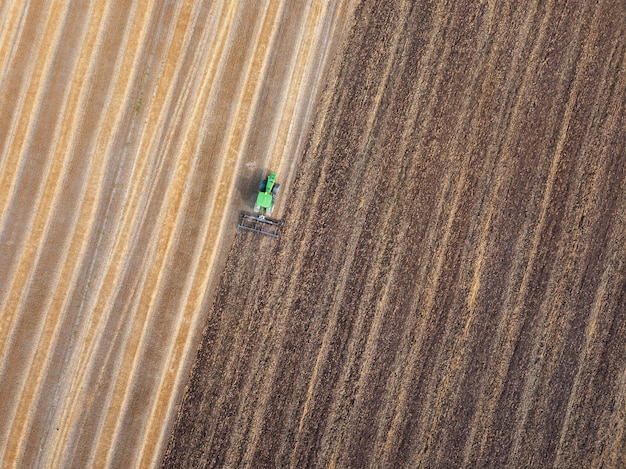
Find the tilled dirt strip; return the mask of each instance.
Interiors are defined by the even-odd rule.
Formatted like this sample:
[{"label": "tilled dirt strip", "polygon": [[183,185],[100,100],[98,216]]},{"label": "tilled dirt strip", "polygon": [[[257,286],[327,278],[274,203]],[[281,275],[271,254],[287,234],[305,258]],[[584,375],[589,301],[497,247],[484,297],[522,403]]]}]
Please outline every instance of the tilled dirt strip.
[{"label": "tilled dirt strip", "polygon": [[613,1],[564,6],[556,2],[446,3],[362,1],[357,5],[352,29],[317,112],[317,118],[287,206],[285,234],[278,246],[249,234],[239,235],[231,252],[204,334],[163,467],[571,467],[583,461],[585,467],[618,467],[625,464],[624,377],[626,373],[624,300],[626,296],[626,166],[624,140],[626,21]]}]

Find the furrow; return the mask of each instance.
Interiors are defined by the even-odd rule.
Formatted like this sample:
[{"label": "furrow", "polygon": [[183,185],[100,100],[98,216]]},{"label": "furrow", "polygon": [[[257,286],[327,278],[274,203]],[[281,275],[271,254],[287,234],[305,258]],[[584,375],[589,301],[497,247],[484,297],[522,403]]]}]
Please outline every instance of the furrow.
[{"label": "furrow", "polygon": [[[6,350],[6,342],[16,320],[15,312],[18,299],[15,294],[10,299],[11,285],[17,283],[23,283],[26,278],[17,278],[14,272],[24,246],[24,234],[32,230],[28,225],[28,218],[19,210],[12,206],[15,188],[15,181],[21,172],[26,160],[23,149],[32,137],[32,123],[30,117],[31,111],[23,110],[18,114],[22,117],[20,130],[13,140],[11,147],[0,153],[7,156],[0,175],[0,183],[5,190],[0,191],[0,242],[7,247],[0,252],[0,258],[5,266],[0,272],[0,309],[5,311],[0,332],[0,350],[5,356]],[[41,50],[37,62],[33,61],[33,68],[35,63],[43,62],[31,76],[29,84],[29,100],[24,96],[20,99],[25,100],[30,109],[39,109],[42,104],[45,85],[39,87],[42,77],[49,77],[56,56],[56,52],[62,31],[61,27],[54,28],[69,8],[70,0],[66,0],[64,8],[58,8],[57,15],[52,16],[46,26],[45,42],[49,46]],[[8,87],[2,87],[7,96],[15,96],[15,92]],[[12,135],[16,132],[12,128],[7,132]],[[17,221],[14,217],[20,218],[19,229]],[[35,202],[40,199],[35,197]],[[26,156],[31,154],[27,151]]]},{"label": "furrow", "polygon": [[[145,6],[140,5],[136,17],[136,21],[128,22],[127,27],[129,42],[125,48],[138,47],[145,50],[149,54],[139,55],[137,61],[127,60],[125,56],[121,66],[131,77],[135,77],[135,92],[131,91],[133,80],[129,80],[131,84],[118,82],[116,89],[128,97],[136,96],[136,85],[145,86],[148,77],[140,75],[141,67],[147,67],[149,72],[151,56],[155,52],[151,48],[158,44],[160,39],[159,34],[149,34],[150,27],[158,30],[162,20],[163,9],[154,11],[152,15],[148,15]],[[98,202],[98,210],[105,209],[104,226],[92,228],[92,233],[97,241],[95,247],[95,258],[82,257],[87,261],[82,267],[91,266],[87,271],[87,278],[91,279],[98,252],[103,251],[102,256],[110,249],[113,240],[107,233],[109,223],[123,223],[123,218],[129,215],[127,210],[120,221],[110,220],[108,215],[115,200],[115,194],[116,190],[124,191],[125,186],[132,191],[134,187],[127,184],[129,175],[125,173],[121,179],[123,165],[130,163],[134,166],[128,158],[108,160],[108,166],[105,170],[112,176],[112,180],[104,180],[113,187],[113,194],[109,193]],[[89,309],[87,318],[81,319],[87,307],[84,295],[82,299],[77,294],[84,293],[78,288],[71,299],[71,303],[68,307],[77,311],[80,328],[81,336],[87,340],[80,340],[82,351],[78,356],[86,363],[93,358],[93,346],[98,343],[97,328],[110,318],[105,311],[99,309],[99,301],[106,297],[101,289],[100,294],[100,299],[95,302],[95,311]],[[81,399],[82,392],[76,393],[81,388],[84,393],[85,381],[85,373],[89,372],[89,367],[75,363],[71,368],[78,372],[73,375],[68,375],[67,392],[71,397],[67,399],[66,405],[61,420],[69,423],[68,418],[73,420],[77,417],[72,415],[71,410],[76,404],[71,403],[77,399]],[[126,117],[122,114],[122,119],[117,125],[107,126],[107,133],[111,132],[115,135],[121,132],[126,135],[124,141],[127,148],[129,144],[128,135],[132,135],[135,130],[134,121],[140,117],[133,105],[126,99],[122,101],[115,100],[116,109],[124,109]],[[122,128],[123,119],[132,115],[132,121],[130,127]],[[54,458],[71,457],[66,453],[57,451]],[[109,269],[113,269],[116,265],[114,256],[109,264]],[[146,160],[139,162],[137,169],[139,173]],[[125,236],[120,236],[114,242],[119,243]],[[77,422],[75,422],[71,430],[76,432]],[[102,141],[103,145],[109,146],[111,142]],[[129,32],[140,30],[136,36]],[[126,252],[121,248],[115,253]],[[62,425],[68,430],[69,424]],[[143,62],[148,55],[148,62]],[[127,57],[132,60],[132,54]],[[87,245],[86,249],[93,249]],[[115,282],[111,283],[114,289]],[[106,279],[106,273],[102,281]],[[112,291],[109,286],[107,290]]]},{"label": "furrow", "polygon": [[[307,399],[304,403],[298,431],[302,431],[302,423],[307,417],[308,402],[313,398],[313,390],[319,386],[319,379],[320,363],[325,362],[328,356],[330,343],[334,336],[346,283],[340,280],[333,287],[332,300],[321,346],[317,355],[316,364],[310,378],[307,394]],[[364,129],[364,136],[362,146],[356,149],[356,154],[361,155],[370,154],[372,142],[372,130],[375,124],[384,90],[389,79],[394,56],[390,54],[383,69],[384,71],[376,88],[376,92],[372,100],[372,109],[368,114]],[[257,448],[262,427],[261,423],[266,414],[269,398],[272,393],[268,389],[261,393],[261,402],[255,405],[255,411],[250,423],[251,435],[248,433],[246,438],[250,441],[247,446],[247,450],[243,457],[244,464],[250,465]],[[353,261],[355,244],[350,244],[346,251],[334,250],[333,255],[335,261],[331,261],[330,265],[342,265],[338,260],[343,259],[343,266],[338,274],[339,279],[347,279],[346,273]],[[271,361],[265,381],[265,386],[273,386],[276,379],[279,353],[275,353],[269,357]],[[358,181],[367,168],[365,164],[365,158],[361,157],[351,172],[350,178],[354,181]],[[347,184],[348,190],[347,200],[358,200],[358,192],[362,192],[364,188],[353,182]],[[364,226],[364,218],[359,222],[353,224],[347,239],[358,237]],[[401,29],[400,27],[389,41],[392,51],[398,46]],[[285,323],[278,325],[278,340],[284,342]],[[293,458],[297,455],[298,447],[297,442],[292,455],[291,466],[298,465]],[[298,432],[295,437],[298,442]],[[358,210],[364,210],[363,206]]]},{"label": "furrow", "polygon": [[[536,234],[537,243],[533,242],[533,248],[530,252],[533,259],[537,257],[536,252],[538,240],[545,236],[549,236],[551,223],[546,222],[547,214],[554,208],[550,206],[555,193],[559,188],[557,178],[562,160],[566,155],[558,151],[559,141],[554,152],[542,203],[540,216]],[[520,455],[522,442],[520,437],[525,425],[530,410],[529,405],[539,383],[539,375],[535,375],[526,379],[520,400],[520,405],[515,413],[517,422],[509,455],[509,462],[515,461]],[[545,297],[541,302],[540,309],[538,313],[539,318],[535,324],[540,332],[536,337],[530,357],[543,358],[545,343],[545,335],[549,334],[549,312],[550,305],[546,303],[545,298],[552,298],[551,292],[558,291],[559,285],[555,285],[555,277],[549,274]],[[567,102],[564,119],[557,131],[559,140],[565,138],[568,126],[567,118],[568,108],[570,113],[575,100],[574,87],[567,90],[569,95],[567,101],[563,95],[566,91],[563,85],[559,87],[558,94],[563,102]],[[579,33],[578,43],[570,46],[566,59],[573,77],[580,69],[573,56],[577,49],[582,49],[581,38]],[[577,19],[583,23],[585,15],[581,13]],[[556,255],[557,261],[562,255],[562,247]],[[570,191],[566,196],[568,200],[572,197],[572,192]],[[562,84],[568,80],[561,80]],[[543,322],[545,328],[540,327]],[[582,30],[579,25],[578,31]]]},{"label": "furrow", "polygon": [[[89,358],[85,351],[93,340],[94,333],[85,328],[96,318],[96,323],[104,318],[100,311],[93,311],[92,298],[87,296],[87,291],[81,289],[81,283],[97,292],[102,290],[101,280],[106,282],[106,272],[99,280],[95,270],[96,262],[102,257],[107,258],[107,247],[112,241],[110,224],[115,222],[109,217],[114,196],[105,193],[107,179],[106,175],[110,168],[111,162],[109,158],[98,158],[88,184],[94,191],[88,194],[81,214],[86,220],[85,225],[92,227],[86,235],[96,239],[95,253],[90,254],[90,237],[80,246],[79,263],[67,285],[72,285],[66,295],[56,297],[57,305],[64,310],[76,311],[76,321],[72,328],[75,333],[80,333],[81,353],[74,354],[68,368],[76,371],[66,374],[68,378],[65,410],[77,407],[75,389],[82,381]],[[102,130],[97,147],[98,154],[109,155],[114,142],[113,137],[123,125],[123,107],[129,100],[132,95],[132,76],[136,76],[140,53],[136,59],[130,54],[126,54],[120,67],[119,78],[116,83],[109,114],[116,123],[107,123]],[[134,50],[143,43],[150,21],[145,21],[149,16],[146,8],[138,8],[133,21],[127,32],[128,41],[125,49]],[[63,410],[60,419],[60,428],[54,445],[55,451],[51,459],[57,461],[64,447],[61,442],[68,441],[69,421],[71,414]],[[120,185],[120,168],[124,165],[119,165],[114,177],[114,189]],[[103,204],[106,208],[104,217],[99,222],[97,216],[98,210]],[[115,258],[125,251],[119,248],[108,265],[115,265]],[[75,302],[78,293],[79,302]],[[136,166],[142,167],[141,162]],[[109,275],[109,282],[113,283]]]},{"label": "furrow", "polygon": [[8,2],[3,2],[0,6],[0,69],[2,73],[0,77],[0,90],[3,85],[8,71],[8,64],[10,63],[15,51],[15,47],[18,42],[24,26],[24,20],[27,11],[28,1],[22,0],[22,4],[18,1]]},{"label": "furrow", "polygon": [[[17,314],[22,309],[18,306],[28,300],[28,294],[40,295],[40,288],[34,288],[20,289],[18,284],[14,288],[16,300],[5,306],[12,311],[16,311],[16,317],[12,329],[9,333],[10,337],[4,345],[9,345],[10,349],[5,349],[3,353],[5,358],[4,365],[11,363],[10,367],[3,366],[0,382],[0,389],[4,389],[3,394],[18,398],[24,385],[25,377],[23,373],[27,371],[32,361],[36,346],[37,338],[41,333],[41,318],[26,308],[24,314]],[[65,169],[66,161],[62,160],[57,165],[57,172],[61,173]],[[68,58],[72,70],[76,65],[76,53]],[[13,399],[7,399],[2,402],[16,411]],[[21,282],[28,282],[29,268],[22,270],[22,274],[25,279]],[[79,25],[74,25],[78,28],[76,32],[81,38],[85,29]],[[24,222],[25,226],[31,223],[31,214],[27,214]],[[12,200],[12,207],[16,205],[15,210],[18,211],[19,205],[18,201]],[[41,192],[40,184],[36,183],[35,193]],[[6,408],[2,415],[8,416],[12,414]],[[52,194],[48,195],[50,199],[54,199],[54,185]],[[56,134],[60,128],[58,124],[54,126]],[[3,455],[6,442],[3,434]],[[27,232],[23,229],[20,235],[25,236]],[[68,92],[67,88],[63,89],[64,96]],[[61,59],[54,59],[57,64]],[[56,66],[51,69],[58,71]],[[16,220],[8,222],[14,224]],[[89,18],[89,13],[84,17]],[[54,136],[53,143],[57,140]],[[41,200],[41,195],[36,199]],[[13,233],[9,237],[16,233],[12,229]],[[15,391],[10,393],[9,389]]]},{"label": "furrow", "polygon": [[[31,401],[35,392],[40,393],[43,377],[43,370],[54,369],[54,363],[52,349],[53,342],[58,340],[58,335],[63,333],[60,329],[63,309],[50,308],[58,281],[63,279],[61,273],[64,269],[49,256],[56,255],[58,259],[67,258],[67,250],[63,250],[62,246],[68,246],[71,230],[64,235],[59,233],[58,227],[51,226],[53,221],[65,220],[63,228],[77,226],[76,222],[68,222],[61,212],[66,211],[67,200],[83,192],[74,190],[68,198],[68,186],[66,182],[70,169],[67,164],[61,171],[59,178],[62,182],[46,197],[51,201],[47,209],[52,212],[37,216],[40,221],[35,223],[35,231],[43,233],[41,239],[28,241],[31,246],[40,246],[34,258],[27,261],[22,260],[22,264],[33,265],[27,285],[33,285],[36,278],[39,282],[47,276],[42,267],[52,270],[52,278],[46,282],[49,286],[45,297],[40,292],[35,302],[26,296],[21,316],[39,313],[37,307],[50,311],[45,317],[45,324],[42,329],[43,333],[39,338],[36,355],[29,374],[27,392],[22,394],[19,415],[27,416],[27,407],[31,406],[29,422],[25,428],[31,429],[34,418],[39,425],[44,419]],[[93,68],[97,59],[91,52],[96,41],[96,33],[101,22],[104,7],[91,14],[91,24],[88,29],[94,32],[88,33],[76,73],[89,76],[93,74]],[[90,96],[90,80],[86,80],[78,89],[71,91],[69,101],[74,104],[68,108],[66,115],[74,122],[66,127],[71,129],[81,125],[85,113],[76,111],[85,107],[85,102]],[[81,155],[91,153],[77,150],[77,143],[62,137],[55,152],[60,153],[81,154],[80,160],[87,164],[82,166],[87,169],[91,160]],[[13,432],[17,439],[14,444],[20,441],[26,445],[26,435],[20,433],[20,425],[13,425]],[[48,245],[54,242],[56,249],[50,249]],[[34,439],[32,430],[28,430],[30,437]],[[65,236],[65,241],[57,241]],[[77,197],[77,203],[83,197]]]},{"label": "furrow", "polygon": [[[56,3],[50,1],[47,8],[35,8],[33,2],[29,2],[20,13],[18,32],[12,44],[7,50],[15,60],[7,60],[4,67],[2,81],[0,85],[0,107],[5,110],[0,116],[0,127],[7,131],[0,133],[0,181],[3,187],[8,187],[19,167],[18,150],[10,150],[16,146],[21,147],[31,134],[32,117],[40,102],[37,98],[43,91],[42,83],[46,83],[47,71],[54,56],[59,34],[62,30],[59,19],[64,17],[69,0],[60,0]],[[10,191],[1,191],[0,196],[0,206],[4,212]]]},{"label": "furrow", "polygon": [[[178,295],[173,295],[169,283],[175,274],[175,265],[181,253],[177,251],[180,240],[184,239],[184,233],[191,233],[191,227],[198,219],[190,220],[185,219],[190,204],[197,202],[189,200],[192,195],[192,188],[209,185],[211,181],[197,181],[201,176],[194,176],[205,172],[198,167],[200,163],[198,153],[192,150],[197,146],[196,141],[187,135],[183,140],[189,148],[181,153],[193,156],[192,160],[183,165],[194,168],[186,180],[173,181],[171,189],[174,193],[166,199],[173,200],[182,197],[178,203],[171,206],[169,215],[166,215],[166,220],[176,217],[176,222],[166,221],[163,226],[178,227],[177,232],[173,231],[161,238],[163,246],[153,263],[152,285],[144,288],[144,292],[151,292],[152,298],[143,298],[136,316],[148,315],[150,311],[161,314],[136,322],[144,325],[141,333],[133,333],[132,337],[139,337],[134,354],[133,367],[129,373],[129,384],[124,386],[126,395],[120,402],[124,402],[125,407],[121,412],[116,431],[117,438],[121,438],[118,428],[130,428],[137,423],[126,422],[127,415],[131,415],[129,409],[138,407],[138,400],[146,400],[146,393],[137,393],[139,382],[145,383],[148,377],[142,375],[141,370],[137,368],[137,364],[149,362],[162,367],[167,364],[167,354],[162,352],[171,348],[175,343],[173,339],[168,342],[161,341],[157,344],[149,337],[162,328],[173,331],[174,338],[178,329],[170,324],[175,323],[176,317],[169,318],[163,315],[163,311],[177,311],[181,309],[182,301],[181,297],[189,287],[188,281]],[[237,161],[225,161],[220,168],[221,172],[226,167],[237,167]],[[191,267],[187,262],[183,269],[193,271],[193,266],[198,256],[191,256]],[[209,211],[216,211],[222,206],[208,205],[204,212],[204,218]],[[146,429],[149,425],[150,408],[146,406]],[[202,106],[196,106],[193,114],[206,112]],[[123,464],[116,460],[117,454],[109,455],[115,465]],[[168,372],[162,368],[155,376],[165,376]],[[139,422],[137,410],[132,415],[133,422]],[[187,125],[185,132],[189,133],[191,125]],[[128,445],[128,436],[123,439]],[[250,83],[256,80],[245,80]],[[196,246],[200,243],[196,238]],[[119,445],[113,444],[113,449]],[[203,24],[204,19],[198,21]],[[191,95],[198,95],[195,91]],[[154,389],[159,390],[155,384]],[[201,120],[200,115],[196,119]],[[191,122],[196,120],[192,117]],[[152,409],[156,408],[154,403]]]}]

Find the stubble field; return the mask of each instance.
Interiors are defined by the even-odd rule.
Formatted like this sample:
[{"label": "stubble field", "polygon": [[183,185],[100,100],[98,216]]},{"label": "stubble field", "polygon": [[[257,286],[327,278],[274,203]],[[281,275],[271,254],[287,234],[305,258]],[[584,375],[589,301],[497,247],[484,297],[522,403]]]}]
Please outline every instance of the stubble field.
[{"label": "stubble field", "polygon": [[237,235],[203,333],[202,342],[163,462],[164,467],[617,467],[626,465],[626,262],[625,18],[623,4],[614,1],[430,2],[366,0],[357,4],[342,50],[330,73],[291,193],[286,195],[285,232],[279,243],[247,233]]},{"label": "stubble field", "polygon": [[163,452],[215,288],[234,237],[238,211],[247,206],[262,173],[270,168],[279,171],[286,191],[311,118],[312,104],[346,16],[346,2],[252,0],[230,1],[112,0],[53,0],[45,2],[10,0],[0,2],[0,339],[0,467],[153,467],[161,462]]}]

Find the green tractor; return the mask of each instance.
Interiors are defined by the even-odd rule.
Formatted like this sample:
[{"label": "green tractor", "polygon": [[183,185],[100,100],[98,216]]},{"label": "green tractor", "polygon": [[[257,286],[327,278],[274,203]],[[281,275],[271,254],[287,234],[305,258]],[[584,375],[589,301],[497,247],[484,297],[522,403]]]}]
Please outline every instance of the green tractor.
[{"label": "green tractor", "polygon": [[272,171],[266,180],[262,180],[254,208],[254,213],[259,213],[263,216],[272,214],[274,203],[274,199],[278,191],[280,185],[275,182],[276,178],[276,174]]},{"label": "green tractor", "polygon": [[269,217],[272,213],[274,206],[274,201],[280,185],[276,181],[276,173],[270,172],[267,178],[261,182],[254,207],[254,214],[245,212],[241,214],[238,226],[239,229],[251,231],[272,237],[278,239],[283,222]]}]

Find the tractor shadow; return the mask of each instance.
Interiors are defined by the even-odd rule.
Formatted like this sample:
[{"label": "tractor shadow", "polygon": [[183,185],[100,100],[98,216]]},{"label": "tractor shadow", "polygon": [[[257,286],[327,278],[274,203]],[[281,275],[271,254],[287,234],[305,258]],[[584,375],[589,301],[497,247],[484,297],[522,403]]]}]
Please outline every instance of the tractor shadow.
[{"label": "tractor shadow", "polygon": [[256,168],[250,170],[246,169],[242,173],[238,174],[235,182],[237,195],[240,202],[244,204],[246,210],[252,210],[254,206],[261,182],[264,176],[264,170],[261,168]]}]

